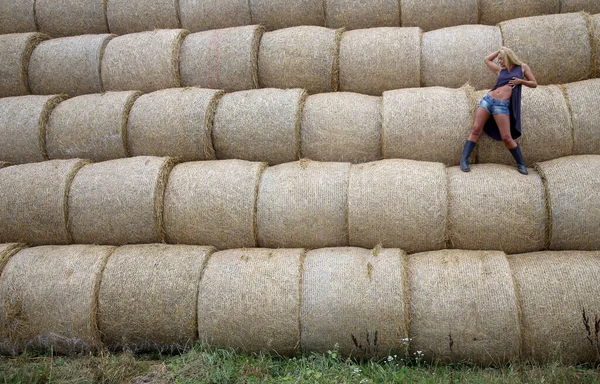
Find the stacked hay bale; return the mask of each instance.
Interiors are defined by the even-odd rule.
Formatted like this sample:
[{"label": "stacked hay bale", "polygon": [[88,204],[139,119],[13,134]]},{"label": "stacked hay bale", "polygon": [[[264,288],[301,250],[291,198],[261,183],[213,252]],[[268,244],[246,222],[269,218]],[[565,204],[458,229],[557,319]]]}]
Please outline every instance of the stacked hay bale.
[{"label": "stacked hay bale", "polygon": [[598,111],[596,107],[600,96],[600,79],[594,79],[585,81],[567,84],[561,87],[566,97],[570,112],[573,131],[573,155],[590,154],[600,154],[600,120],[597,115]]},{"label": "stacked hay bale", "polygon": [[163,220],[163,199],[167,178],[174,164],[172,158],[147,157],[141,156],[133,158],[113,160],[87,165],[78,172],[73,180],[69,194],[68,220],[70,232],[75,243],[119,245],[133,243],[151,243],[164,241]]},{"label": "stacked hay bale", "polygon": [[36,0],[20,0],[16,1],[2,1],[0,4],[0,34],[32,32],[36,32],[35,6]]},{"label": "stacked hay bale", "polygon": [[225,94],[216,109],[212,135],[217,159],[239,159],[253,161],[263,161],[273,165],[298,160],[300,152],[300,126],[302,118],[302,109],[307,93],[301,89],[282,90],[278,89],[262,89]]},{"label": "stacked hay bale", "polygon": [[51,112],[63,101],[64,97],[59,95],[43,96],[30,95],[14,97],[0,98],[0,134],[3,138],[0,142],[0,159],[17,164],[43,161],[48,159],[46,148],[46,132]]},{"label": "stacked hay bale", "polygon": [[198,333],[200,341],[221,347],[234,348],[254,352],[262,350],[276,351],[283,355],[294,355],[300,342],[300,309],[302,294],[298,286],[302,280],[302,264],[305,253],[304,249],[238,249],[218,252],[212,255],[206,266],[198,291]]},{"label": "stacked hay bale", "polygon": [[560,4],[571,0],[537,0],[524,2],[519,0],[479,0],[479,23],[483,24],[494,25],[502,21],[526,17],[559,13],[561,9],[564,12],[574,12],[582,10],[581,8],[568,10],[569,7]]},{"label": "stacked hay bale", "polygon": [[125,91],[123,92],[109,92],[101,94],[84,95],[67,100],[54,109],[50,117],[45,131],[46,137],[46,146],[49,158],[54,159],[85,158],[94,161],[104,161],[128,156],[127,145],[127,122],[130,109],[141,93],[134,91]]},{"label": "stacked hay bale", "polygon": [[53,37],[61,37],[90,34],[97,34],[108,33],[109,31],[105,13],[108,0],[89,0],[85,1],[77,0],[64,0],[60,1],[50,0],[35,0],[35,18],[39,31],[47,34]]},{"label": "stacked hay bale", "polygon": [[179,0],[180,17],[182,28],[186,29],[192,32],[197,32],[252,24],[250,9],[250,3],[246,0]]},{"label": "stacked hay bale", "polygon": [[71,237],[67,227],[69,192],[75,175],[87,162],[77,159],[70,160],[57,160],[12,166],[0,170],[0,242],[23,242],[36,245],[53,244],[71,244]]},{"label": "stacked hay bale", "polygon": [[[0,277],[5,266],[8,262],[11,257],[15,254],[22,249],[26,248],[25,244],[15,243],[7,243],[3,244],[0,244]],[[2,321],[1,317],[0,321]]]},{"label": "stacked hay bale", "polygon": [[73,245],[64,247],[46,246],[24,249],[11,258],[4,269],[0,283],[0,313],[2,317],[0,324],[0,353],[19,354],[29,347],[40,349],[51,348],[57,353],[87,352],[101,348],[100,332],[97,327],[97,316],[98,310],[97,295],[103,269],[110,254],[114,251],[113,247],[89,245]]},{"label": "stacked hay bale", "polygon": [[325,17],[322,0],[298,0],[290,2],[286,0],[249,0],[252,21],[266,26],[268,30],[299,26],[310,26],[312,25],[321,26],[325,25]]},{"label": "stacked hay bale", "polygon": [[437,0],[402,0],[401,7],[402,26],[414,26],[419,27],[426,31],[458,25],[478,24],[478,9],[479,5],[477,0],[464,0],[449,2],[441,2]]},{"label": "stacked hay bale", "polygon": [[98,325],[104,344],[112,348],[121,348],[129,350],[160,349],[172,349],[181,350],[191,345],[197,338],[197,315],[198,285],[208,256],[215,250],[210,247],[151,245],[122,246],[116,249],[110,257],[103,272],[98,294]]},{"label": "stacked hay bale", "polygon": [[396,0],[373,0],[368,2],[340,0],[328,0],[323,2],[325,17],[325,26],[329,28],[335,28],[358,29],[378,27],[395,27],[400,26],[400,3]]},{"label": "stacked hay bale", "polygon": [[192,34],[186,37],[181,47],[181,84],[187,87],[192,86],[222,89],[228,92],[258,88],[258,49],[264,29],[261,25],[220,29]]},{"label": "stacked hay bale", "polygon": [[598,10],[599,14],[592,15],[588,21],[588,27],[591,31],[592,35],[591,41],[592,47],[591,46],[592,62],[592,76],[596,77],[600,76],[600,10]]},{"label": "stacked hay bale", "polygon": [[71,96],[94,93],[99,93],[104,90],[101,75],[101,62],[107,46],[114,35],[101,34],[99,35],[86,35],[53,39],[40,43],[31,54],[29,65],[29,83],[33,94],[67,94]]},{"label": "stacked hay bale", "polygon": [[117,91],[136,90],[144,92],[151,92],[166,88],[179,87],[181,83],[180,78],[179,65],[181,45],[183,40],[187,34],[187,31],[175,29],[177,30],[158,30],[150,32],[144,32],[131,34],[114,38],[106,47],[102,60],[101,71],[104,88],[108,91]]},{"label": "stacked hay bale", "polygon": [[131,33],[155,30],[156,29],[171,29],[180,28],[179,13],[179,5],[177,0],[109,0],[106,6],[106,15],[108,24],[111,32],[120,35]]},{"label": "stacked hay bale", "polygon": [[590,13],[600,13],[600,5],[597,1],[591,0],[560,0],[560,8],[562,13],[584,11]]},{"label": "stacked hay bale", "polygon": [[31,92],[29,82],[29,63],[33,51],[40,43],[49,37],[39,33],[24,33],[22,34],[16,34],[0,35],[0,97],[18,96],[30,94]]},{"label": "stacked hay bale", "polygon": [[127,142],[130,154],[134,156],[171,156],[178,157],[183,161],[206,160],[214,159],[215,155],[211,136],[214,112],[223,94],[221,91],[193,88],[184,88],[180,89],[167,89],[143,95],[136,100],[126,121],[127,127]]}]

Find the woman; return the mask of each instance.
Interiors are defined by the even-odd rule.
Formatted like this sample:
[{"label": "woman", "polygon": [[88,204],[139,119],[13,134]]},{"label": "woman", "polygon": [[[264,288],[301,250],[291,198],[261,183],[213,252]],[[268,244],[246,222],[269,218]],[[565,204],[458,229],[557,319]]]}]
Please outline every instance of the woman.
[{"label": "woman", "polygon": [[[466,142],[460,164],[462,171],[466,172],[470,171],[468,159],[476,144],[482,130],[496,140],[502,140],[517,162],[517,168],[520,173],[527,175],[527,169],[519,146],[515,141],[521,134],[520,110],[521,106],[521,85],[533,88],[537,87],[537,83],[533,74],[528,65],[519,60],[511,49],[504,47],[485,58],[485,62],[489,69],[495,73],[498,77],[494,88],[484,96],[477,107],[475,121]],[[493,62],[497,58],[498,64]]]}]

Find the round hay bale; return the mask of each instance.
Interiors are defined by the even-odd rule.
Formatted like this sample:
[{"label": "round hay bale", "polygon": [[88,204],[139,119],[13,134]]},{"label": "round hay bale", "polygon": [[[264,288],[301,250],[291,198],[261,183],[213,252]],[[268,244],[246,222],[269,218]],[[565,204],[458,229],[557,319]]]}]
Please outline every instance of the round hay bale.
[{"label": "round hay bale", "polygon": [[445,248],[447,219],[447,199],[446,168],[440,163],[417,162],[410,160],[393,159],[351,166],[348,191],[348,213],[349,245],[373,249],[378,243],[386,247],[401,248],[407,252],[418,252]]},{"label": "round hay bale", "polygon": [[341,354],[362,357],[379,357],[404,352],[405,347],[402,340],[408,338],[409,319],[408,306],[408,279],[406,267],[406,253],[398,249],[384,249],[370,250],[358,248],[327,248],[307,252],[303,267],[302,288],[301,326],[302,348],[306,350],[323,352],[334,349],[337,344]]},{"label": "round hay bale", "polygon": [[11,166],[0,170],[0,242],[22,242],[34,245],[57,244],[68,244],[72,242],[67,226],[68,208],[67,203],[70,187],[75,175],[87,162],[79,159],[58,160]]},{"label": "round hay bale", "polygon": [[301,89],[282,90],[278,89],[260,89],[256,90],[238,92],[224,95],[216,109],[212,136],[217,158],[222,159],[240,159],[252,161],[265,161],[272,165],[298,160],[300,149],[300,128],[302,116],[302,109],[307,93]]},{"label": "round hay bale", "polygon": [[350,163],[324,163],[302,160],[298,162],[281,164],[273,167],[266,168],[261,178],[257,206],[257,229],[259,246],[271,248],[290,247],[302,247],[311,249],[336,246],[344,246],[348,244],[347,216],[347,193]]},{"label": "round hay bale", "polygon": [[324,7],[322,0],[298,0],[291,2],[287,0],[248,0],[250,6],[252,22],[264,25],[270,30],[299,26],[325,26],[325,21]]},{"label": "round hay bale", "polygon": [[81,35],[88,34],[100,34],[109,32],[105,11],[108,0],[63,0],[59,1],[53,0],[36,0],[35,5],[35,11],[36,21],[40,31],[54,37],[60,37]]},{"label": "round hay bale", "polygon": [[171,172],[165,192],[164,207],[164,223],[167,242],[181,244],[212,245],[219,249],[226,249],[256,246],[255,224],[256,216],[255,210],[260,176],[266,164],[262,163],[252,163],[240,160],[190,162],[177,165]]},{"label": "round hay bale", "polygon": [[435,86],[441,86],[457,88],[468,82],[476,89],[489,89],[495,84],[496,76],[485,64],[484,58],[502,46],[502,35],[500,29],[495,26],[473,25],[461,25],[432,31],[424,33],[422,37],[422,46],[421,65],[422,70],[421,85],[426,87]]},{"label": "round hay bale", "polygon": [[563,88],[571,114],[571,118],[573,129],[573,155],[588,154],[595,154],[600,155],[600,119],[599,112],[597,107],[600,100],[600,79],[593,79],[564,85]]},{"label": "round hay bale", "polygon": [[[35,8],[34,10],[36,0],[10,0],[0,2],[0,35],[13,33],[36,32]],[[0,57],[4,57],[4,55],[0,55]],[[3,43],[0,46],[2,47]]]},{"label": "round hay bale", "polygon": [[198,87],[223,89],[229,92],[257,88],[258,84],[257,63],[260,40],[263,33],[263,27],[256,25],[242,27],[221,29],[191,34],[184,40],[181,50],[181,80],[183,86],[198,86]]},{"label": "round hay bale", "polygon": [[179,4],[181,24],[183,28],[192,32],[197,32],[232,27],[248,25],[252,24],[250,9],[250,5],[248,0],[179,0]]},{"label": "round hay bale", "polygon": [[361,163],[381,159],[381,97],[370,96],[353,93],[340,92],[312,95],[307,98],[304,104],[301,127],[301,152],[303,157],[318,161],[331,161]]},{"label": "round hay bale", "polygon": [[46,148],[46,135],[47,123],[52,112],[58,104],[64,100],[64,96],[32,96],[27,96],[0,98],[0,134],[3,138],[0,142],[0,159],[17,164],[43,161],[48,159]]},{"label": "round hay bale", "polygon": [[261,40],[258,55],[258,75],[261,88],[303,88],[310,93],[316,93],[338,91],[339,45],[342,35],[342,30],[336,30],[320,27],[302,26],[265,33]]},{"label": "round hay bale", "polygon": [[479,0],[479,4],[480,24],[495,25],[502,21],[525,17],[549,14],[555,14],[559,13],[560,5],[565,0],[530,0],[525,2],[521,0]]},{"label": "round hay bale", "polygon": [[600,250],[600,196],[600,155],[582,155],[561,158],[554,160],[537,164],[536,168],[543,178],[548,202],[550,219],[550,232],[549,249],[556,250]]},{"label": "round hay bale", "polygon": [[[33,51],[40,43],[49,37],[39,33],[24,33],[22,34],[14,34],[0,35],[0,97],[5,97],[26,95],[31,93],[28,81],[28,71],[30,58]],[[0,11],[0,19],[2,14]]]},{"label": "round hay bale", "polygon": [[197,310],[198,286],[207,257],[215,250],[211,247],[203,247],[179,245],[149,244],[151,245],[133,245],[120,247],[111,255],[104,270],[98,296],[99,305],[98,318],[99,328],[105,344],[112,348],[135,350],[164,349],[180,351],[189,347],[197,338]]},{"label": "round hay bale", "polygon": [[435,0],[401,0],[401,25],[404,27],[419,27],[426,31],[454,26],[470,24],[478,24],[478,0],[456,0],[451,2]]},{"label": "round hay bale", "polygon": [[40,43],[32,53],[29,64],[29,83],[33,94],[67,94],[71,97],[86,94],[99,93],[103,91],[100,66],[105,49],[114,35],[102,34],[100,35],[86,35],[53,39]]},{"label": "round hay bale", "polygon": [[112,160],[100,163],[90,164],[80,170],[73,181],[69,196],[69,229],[75,243],[122,245],[130,243],[147,243],[162,242],[164,238],[162,221],[163,197],[168,175],[175,162],[169,158],[145,157]]},{"label": "round hay bale", "polygon": [[410,255],[408,259],[408,271],[410,278],[410,335],[411,339],[410,350],[413,356],[422,354],[424,359],[454,362],[474,362],[481,365],[502,365],[519,358],[521,334],[519,319],[519,306],[509,264],[504,253],[495,251],[442,250]]},{"label": "round hay bale", "polygon": [[512,271],[519,301],[522,332],[522,347],[523,359],[552,363],[561,362],[566,365],[574,365],[580,363],[594,363],[597,358],[596,352],[586,338],[587,334],[583,321],[583,310],[590,319],[591,329],[594,333],[594,316],[600,317],[600,286],[597,279],[600,274],[600,252],[570,251],[560,252],[547,251],[509,256],[508,260]]},{"label": "round hay bale", "polygon": [[262,350],[274,351],[281,355],[294,355],[300,341],[299,316],[301,300],[300,284],[302,280],[301,265],[305,251],[301,249],[238,249],[214,253],[209,259],[200,282],[198,300],[198,332],[200,341],[219,347],[234,348],[250,352],[256,352]]},{"label": "round hay bale", "polygon": [[120,35],[159,29],[173,29],[180,28],[178,0],[111,0],[107,2],[106,11],[107,22],[111,32]]},{"label": "round hay bale", "polygon": [[578,81],[590,77],[591,56],[590,39],[585,17],[577,12],[569,14],[536,16],[511,20],[500,23],[504,45],[511,48],[519,57],[531,67],[538,84],[555,84]]},{"label": "round hay bale", "polygon": [[117,37],[108,44],[102,60],[102,80],[106,91],[113,91],[138,90],[146,93],[168,88],[180,87],[179,62],[181,44],[188,31],[180,30],[157,30],[148,32],[144,32]]},{"label": "round hay bale", "polygon": [[150,155],[155,156],[174,156],[186,161],[215,159],[211,135],[214,112],[222,95],[221,91],[193,88],[180,88],[163,90],[144,95],[137,99],[131,110],[127,124],[127,142],[132,156]]},{"label": "round hay bale", "polygon": [[400,27],[400,2],[396,0],[374,0],[367,2],[349,0],[328,0],[324,2],[325,14],[325,26],[329,28],[339,28],[344,27],[349,30],[377,27]]},{"label": "round hay bale", "polygon": [[[570,115],[566,100],[560,88],[556,86],[541,86],[534,89],[523,87],[522,94],[522,110],[521,114],[522,136],[517,140],[521,147],[527,164],[554,159],[560,157],[572,155],[573,149],[573,129]],[[498,163],[510,165],[515,164],[515,160],[502,141],[495,140],[485,134],[482,134],[478,150],[478,163]]]},{"label": "round hay bale", "polygon": [[471,172],[467,173],[462,172],[459,167],[448,168],[448,236],[453,247],[460,249],[483,249],[502,250],[507,253],[517,253],[543,250],[546,245],[548,223],[544,190],[540,176],[532,170],[526,178],[511,167],[495,164],[479,164],[471,167]]},{"label": "round hay bale", "polygon": [[96,162],[119,158],[127,157],[127,120],[131,107],[140,93],[135,91],[128,91],[124,92],[109,92],[101,94],[86,95],[80,96],[67,100],[54,109],[48,121],[46,132],[46,145],[49,158],[54,159],[85,158]]},{"label": "round hay bale", "polygon": [[0,349],[3,353],[18,354],[31,347],[42,350],[51,347],[55,353],[83,353],[101,348],[100,332],[97,327],[97,295],[103,268],[109,255],[114,251],[113,247],[89,245],[72,245],[70,246],[47,246],[24,249],[11,258],[5,268],[0,281]]},{"label": "round hay bale", "polygon": [[560,0],[560,7],[561,13],[565,13],[574,12],[584,11],[593,14],[600,13],[600,3],[595,0]]},{"label": "round hay bale", "polygon": [[470,131],[472,125],[471,108],[468,95],[465,89],[454,89],[438,87],[416,88],[388,91],[383,94],[383,103],[382,150],[384,158],[399,158],[426,161],[442,162],[447,165],[458,165],[463,150],[465,138]]},{"label": "round hay bale", "polygon": [[420,86],[421,56],[421,32],[419,28],[386,28],[372,28],[345,32],[342,37],[340,45],[339,72],[340,90],[379,96],[385,91],[394,89]]},{"label": "round hay bale", "polygon": [[592,61],[592,77],[600,77],[600,13],[595,15],[589,16],[588,23],[588,29],[591,29],[592,36],[591,39],[592,49],[591,47]]},{"label": "round hay bale", "polygon": [[[5,266],[13,255],[27,247],[23,244],[17,243],[7,243],[3,244],[0,244],[0,277]],[[3,321],[0,317],[0,323]]]}]

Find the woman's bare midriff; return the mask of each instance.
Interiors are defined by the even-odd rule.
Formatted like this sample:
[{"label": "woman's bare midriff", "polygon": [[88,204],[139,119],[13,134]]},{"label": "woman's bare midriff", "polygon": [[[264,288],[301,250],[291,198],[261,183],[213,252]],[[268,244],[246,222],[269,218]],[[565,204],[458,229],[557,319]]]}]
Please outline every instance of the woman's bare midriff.
[{"label": "woman's bare midriff", "polygon": [[508,100],[511,98],[512,92],[512,87],[508,84],[491,91],[488,93],[491,97],[495,99]]}]

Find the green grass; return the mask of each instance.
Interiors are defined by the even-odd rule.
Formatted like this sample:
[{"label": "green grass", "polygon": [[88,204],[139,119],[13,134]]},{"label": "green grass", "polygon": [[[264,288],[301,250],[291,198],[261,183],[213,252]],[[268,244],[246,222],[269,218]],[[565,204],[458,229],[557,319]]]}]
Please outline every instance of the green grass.
[{"label": "green grass", "polygon": [[15,358],[0,357],[0,383],[144,383],[163,384],[172,383],[350,383],[511,383],[600,383],[600,370],[587,366],[562,366],[558,364],[541,365],[518,364],[500,368],[481,368],[465,364],[453,365],[424,363],[414,359],[407,362],[392,357],[378,361],[373,360],[360,362],[340,357],[336,351],[320,354],[299,355],[293,358],[287,358],[265,354],[245,354],[223,349],[213,349],[198,345],[186,353],[174,356],[118,354],[103,353],[98,355],[68,357],[54,356],[49,352],[41,355],[26,354]]}]

